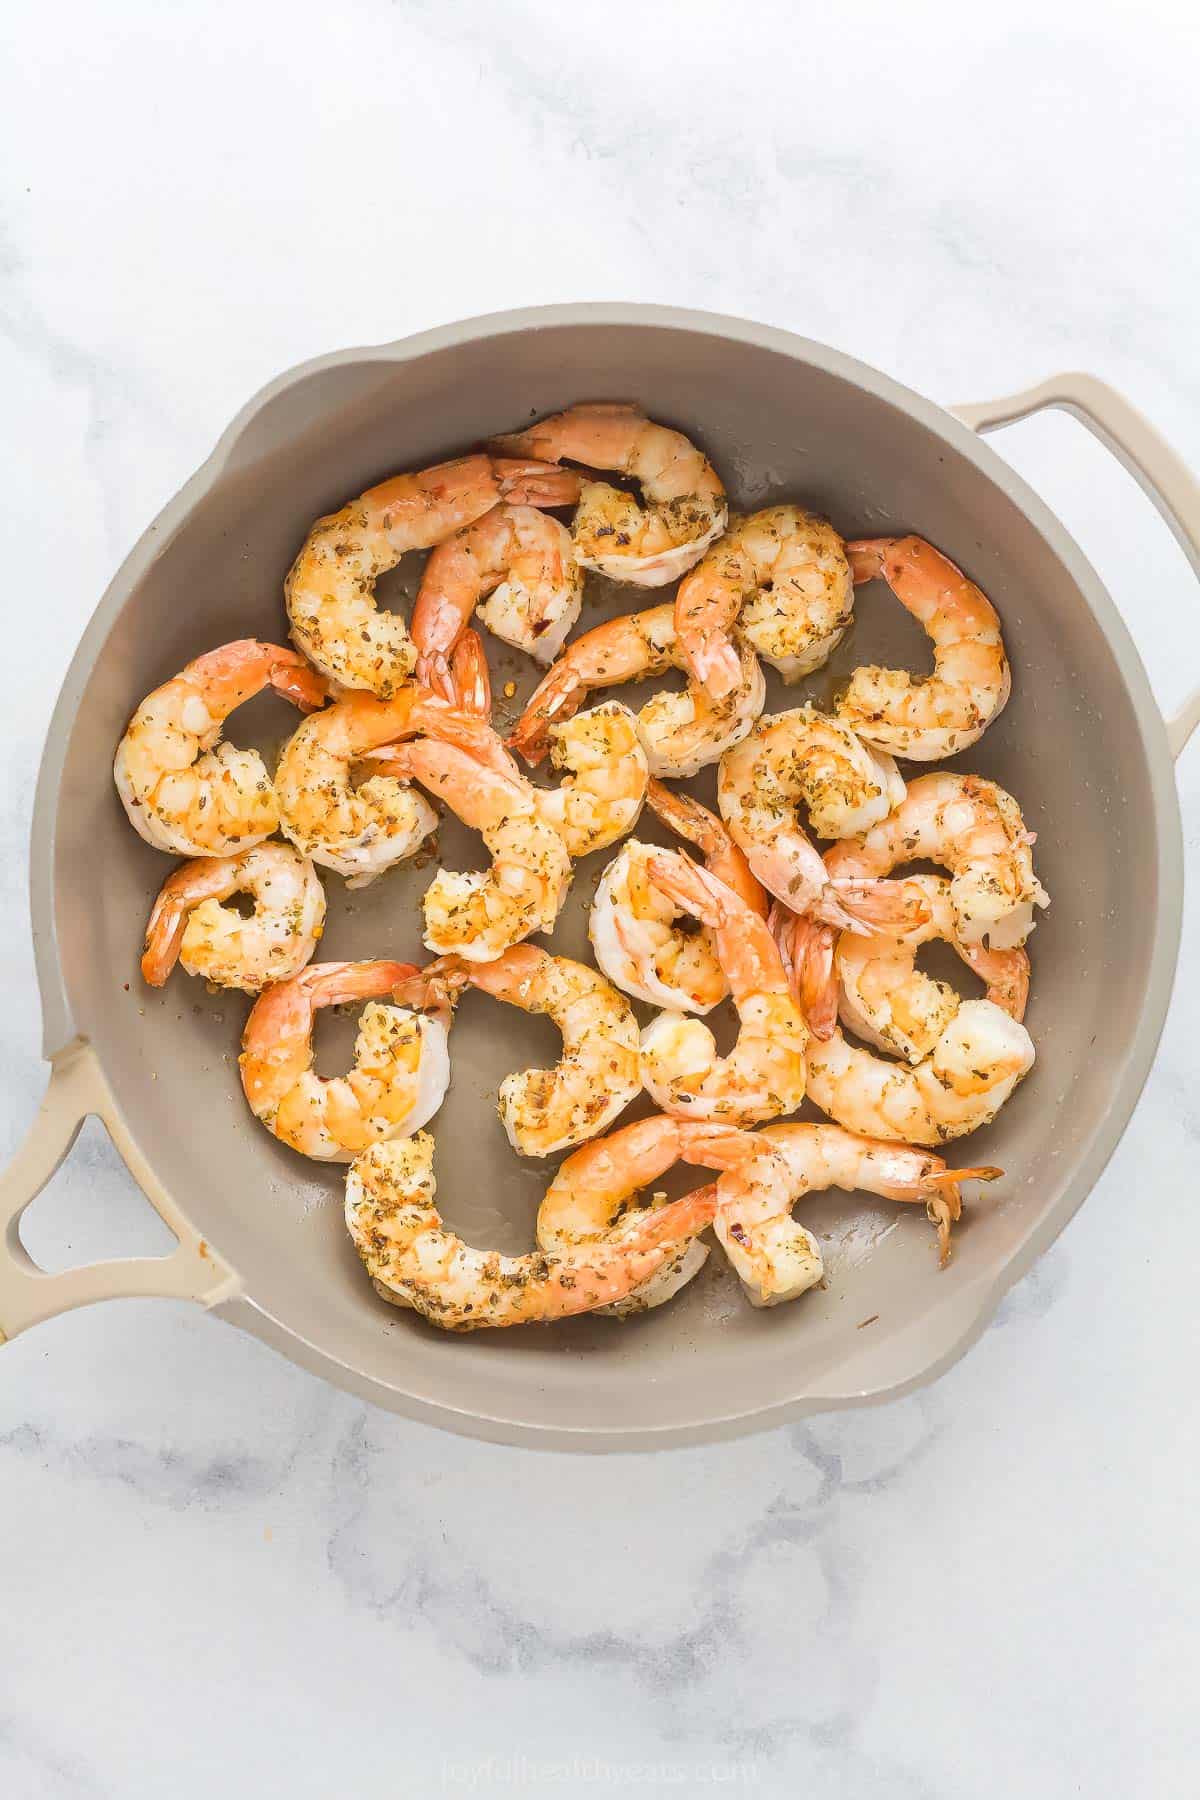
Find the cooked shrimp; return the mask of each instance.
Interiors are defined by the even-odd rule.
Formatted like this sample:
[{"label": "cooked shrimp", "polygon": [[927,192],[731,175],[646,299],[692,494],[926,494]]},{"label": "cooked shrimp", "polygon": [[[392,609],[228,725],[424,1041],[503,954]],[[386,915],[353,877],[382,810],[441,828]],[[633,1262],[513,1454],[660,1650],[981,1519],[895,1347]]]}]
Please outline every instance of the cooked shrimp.
[{"label": "cooked shrimp", "polygon": [[725,1172],[716,1183],[717,1209],[713,1228],[753,1306],[769,1307],[795,1298],[823,1280],[824,1268],[819,1244],[813,1235],[791,1216],[791,1207],[804,1191],[802,1180],[794,1174],[787,1160],[760,1138],[758,1155],[744,1159]]},{"label": "cooked shrimp", "polygon": [[[562,1163],[543,1200],[537,1218],[538,1245],[548,1253],[582,1249],[598,1243],[621,1242],[663,1203],[665,1195],[654,1194],[651,1205],[639,1203],[642,1191],[679,1162],[721,1170],[758,1151],[757,1138],[731,1126],[684,1122],[666,1117],[651,1117],[620,1129],[577,1150]],[[698,1273],[708,1258],[708,1248],[693,1237],[648,1280],[602,1311],[623,1316],[663,1304]]]},{"label": "cooked shrimp", "polygon": [[157,848],[185,856],[222,856],[247,849],[269,838],[279,824],[276,795],[261,756],[254,750],[239,750],[220,738],[228,714],[269,685],[306,711],[322,705],[326,686],[294,650],[249,639],[233,642],[201,655],[143,701],[129,722],[115,755],[114,779],[128,818],[142,837]]},{"label": "cooked shrimp", "polygon": [[731,1054],[719,1058],[713,1033],[696,1018],[673,1012],[663,1013],[641,1033],[642,1083],[663,1111],[684,1117],[748,1124],[793,1112],[804,1099],[806,1024],[790,992],[780,957],[764,919],[721,881],[680,852],[658,852],[649,860],[648,875],[674,902],[713,931],[719,961],[727,979],[741,1029]]},{"label": "cooked shrimp", "polygon": [[[1004,1173],[993,1166],[950,1170],[940,1157],[912,1148],[865,1138],[828,1124],[786,1123],[767,1127],[757,1136],[785,1160],[801,1195],[835,1188],[848,1192],[859,1191],[902,1202],[924,1203],[929,1221],[937,1227],[941,1263],[949,1259],[951,1225],[961,1217],[960,1185],[968,1180],[992,1181]],[[717,1234],[728,1230],[728,1213],[719,1204]]]},{"label": "cooked shrimp", "polygon": [[[509,742],[532,764],[545,755],[551,726],[574,713],[589,691],[652,677],[683,666],[672,607],[670,603],[604,622],[571,643],[533,694]],[[682,692],[660,691],[651,697],[636,716],[652,774],[688,777],[715,760],[748,732],[765,705],[765,684],[756,655],[742,643],[742,684],[719,701],[692,680]]]},{"label": "cooked shrimp", "polygon": [[623,992],[648,1004],[678,1012],[707,1013],[726,996],[729,987],[710,932],[682,929],[678,921],[689,916],[650,879],[649,864],[660,848],[629,838],[603,872],[589,914],[589,937],[598,967]]},{"label": "cooked shrimp", "polygon": [[806,801],[813,830],[834,837],[881,819],[905,791],[892,759],[867,749],[848,728],[807,706],[761,720],[743,741],[722,756],[718,781],[718,802],[730,832],[745,853],[753,873],[773,895],[797,912],[813,912],[826,922],[841,926],[898,923],[912,917],[915,896],[902,884],[834,879],[796,817],[797,803]]},{"label": "cooked shrimp", "polygon": [[[636,999],[674,1011],[706,1013],[729,992],[712,932],[682,929],[678,921],[687,916],[650,878],[647,865],[658,850],[637,840],[628,840],[603,873],[590,912],[589,935],[598,965],[616,985]],[[736,892],[757,913],[765,912],[765,895],[721,821],[694,800],[651,779],[647,793],[648,804],[661,819],[703,851],[707,868]]]},{"label": "cooked shrimp", "polygon": [[[453,699],[448,663],[452,650],[477,608],[479,616],[495,636],[546,664],[552,662],[578,618],[583,598],[583,571],[575,559],[569,532],[555,518],[530,506],[519,506],[504,502],[436,547],[428,560],[412,614],[411,635],[417,651],[416,676],[421,683]],[[564,483],[573,478],[560,471]]]},{"label": "cooked shrimp", "polygon": [[839,938],[835,958],[834,992],[840,984],[840,1011],[843,1023],[862,1039],[915,1065],[929,1054],[960,1007],[960,998],[950,985],[927,975],[914,965],[919,946],[937,939],[947,942],[987,986],[986,998],[1020,1022],[1023,1018],[1029,987],[1029,959],[1024,949],[992,950],[959,939],[949,880],[931,875],[910,876],[910,885],[919,886],[929,908],[929,920],[901,934],[864,936],[845,931]]},{"label": "cooked shrimp", "polygon": [[525,1012],[548,1016],[563,1036],[563,1052],[553,1070],[531,1069],[508,1075],[500,1085],[497,1111],[511,1143],[521,1155],[548,1156],[581,1143],[605,1130],[641,1089],[637,1022],[625,997],[587,965],[522,944],[489,963],[471,963],[450,957],[426,970],[450,985],[466,983]]},{"label": "cooked shrimp", "polygon": [[913,1067],[883,1059],[870,1049],[848,1043],[839,1028],[825,1041],[813,1037],[808,1048],[808,1094],[815,1104],[846,1128],[867,1136],[931,1146],[963,1135],[990,1122],[1035,1061],[1034,1047],[1026,1028],[990,1000],[963,1001],[925,1059]]},{"label": "cooked shrimp", "polygon": [[[178,959],[189,974],[203,976],[210,984],[256,992],[269,983],[291,978],[310,961],[322,932],[326,910],[324,892],[312,863],[289,845],[269,842],[232,857],[195,859],[180,866],[169,876],[156,899],[148,925],[141,967],[146,982],[157,987],[164,984]],[[254,901],[254,913],[248,919],[220,903],[236,893],[247,893]]]},{"label": "cooked shrimp", "polygon": [[1010,693],[1011,677],[996,611],[984,594],[947,558],[922,539],[911,536],[895,539],[860,540],[846,545],[856,584],[882,575],[896,598],[922,626],[934,644],[934,674],[920,678],[905,671],[866,665],[855,670],[837,706],[838,715],[874,747],[916,761],[930,761],[951,756],[973,744],[1005,705]]},{"label": "cooked shrimp", "polygon": [[546,463],[514,462],[477,453],[413,473],[396,475],[314,523],[286,579],[285,592],[293,639],[317,667],[345,688],[366,690],[385,700],[394,696],[413,671],[417,651],[400,616],[376,610],[374,583],[409,551],[435,546],[503,501],[535,505],[571,504],[579,488],[575,478]]},{"label": "cooked shrimp", "polygon": [[550,729],[551,764],[565,773],[557,788],[537,791],[541,814],[557,830],[573,859],[607,847],[628,833],[636,823],[646,796],[648,777],[647,755],[640,740],[634,715],[620,702],[607,701]]},{"label": "cooked shrimp", "polygon": [[453,711],[441,701],[411,685],[386,702],[365,694],[350,694],[303,723],[285,747],[275,777],[281,831],[306,855],[346,877],[349,886],[359,887],[416,852],[437,824],[433,807],[408,782],[379,773],[355,786],[351,772],[378,747],[432,726],[474,742],[486,737],[486,723]]},{"label": "cooked shrimp", "polygon": [[501,1084],[496,1108],[513,1148],[525,1156],[548,1156],[578,1144],[606,1129],[641,1089],[637,1022],[625,998],[595,971],[580,963],[523,944],[488,964],[471,967],[471,984],[494,998],[531,1013],[546,1015],[563,1035],[562,1055],[553,1070],[531,1069],[510,1074]]},{"label": "cooked shrimp", "polygon": [[[760,719],[745,740],[725,754],[720,773],[721,809],[736,838],[743,814],[765,814],[775,831],[793,815],[799,800],[806,803],[813,832],[824,838],[838,838],[858,833],[880,820],[903,798],[905,788],[892,757],[872,751],[847,727],[810,704]],[[765,819],[760,834],[769,830]]]},{"label": "cooked shrimp", "polygon": [[576,1251],[549,1253],[541,1250],[517,1256],[473,1249],[445,1228],[435,1204],[432,1137],[425,1132],[401,1141],[374,1145],[354,1162],[347,1176],[346,1219],[349,1232],[379,1295],[390,1303],[412,1308],[445,1330],[467,1330],[553,1320],[616,1302],[646,1283],[712,1220],[716,1191],[710,1187],[636,1218],[625,1236]]},{"label": "cooked shrimp", "polygon": [[835,844],[825,857],[831,879],[877,878],[910,861],[928,860],[949,869],[952,877],[950,891],[959,942],[967,945],[987,943],[995,951],[1020,947],[1034,928],[1034,907],[1046,907],[1050,900],[1034,872],[1031,851],[1036,835],[1027,831],[1017,803],[1003,788],[983,778],[942,771],[924,775],[909,784],[905,798],[888,816],[855,841]]},{"label": "cooked shrimp", "polygon": [[[570,854],[556,826],[543,815],[541,795],[511,763],[498,739],[492,753],[429,737],[378,752],[372,760],[385,774],[416,780],[445,803],[466,824],[480,832],[493,860],[491,870],[463,872],[439,869],[422,899],[426,947],[443,954],[456,953],[469,961],[490,961],[535,931],[551,931],[567,893],[572,875]],[[496,751],[509,767],[497,767]]]},{"label": "cooked shrimp", "polygon": [[853,615],[853,583],[842,540],[827,522],[793,505],[780,505],[737,520],[681,584],[675,601],[680,648],[690,673],[716,698],[734,689],[740,678],[740,654],[729,635],[736,621],[753,649],[791,683],[823,666],[839,643]]},{"label": "cooked shrimp", "polygon": [[[532,788],[541,816],[557,830],[573,859],[608,846],[633,828],[644,802],[648,776],[646,758],[631,711],[619,702],[609,701],[576,716],[549,732],[552,765],[565,772],[558,788]],[[464,632],[453,654],[449,691],[456,707],[490,717],[490,687],[485,654],[476,632]],[[489,729],[471,748],[483,756],[496,773],[526,787],[519,766],[497,734]]]},{"label": "cooked shrimp", "polygon": [[585,481],[572,529],[577,561],[616,580],[649,587],[665,585],[689,570],[726,527],[727,507],[723,485],[702,452],[681,434],[648,420],[635,405],[581,404],[548,418],[527,430],[496,439],[493,446],[507,454],[569,461],[592,468],[617,471],[640,484],[644,505],[630,494],[604,482]]},{"label": "cooked shrimp", "polygon": [[[517,784],[526,796],[533,795],[541,817],[556,830],[573,859],[607,847],[633,828],[644,802],[648,776],[647,761],[633,714],[619,702],[610,701],[575,716],[549,732],[552,767],[566,772],[557,788],[531,788],[505,744],[490,728],[468,746],[498,775]],[[457,708],[490,716],[490,689],[486,659],[477,633],[465,632],[453,653],[449,692]],[[390,753],[382,750],[376,760],[386,766]]]},{"label": "cooked shrimp", "polygon": [[[420,973],[410,964],[381,962],[313,964],[291,980],[268,988],[252,1008],[243,1035],[240,1068],[243,1087],[252,1111],[277,1138],[299,1152],[317,1160],[349,1162],[370,1144],[416,1131],[438,1110],[450,1079],[447,1039],[450,1009],[433,1005],[426,985],[421,1013],[375,1002]],[[360,1018],[353,1069],[346,1077],[325,1080],[313,1072],[313,1034],[316,1012],[325,1006],[369,1000]]]}]

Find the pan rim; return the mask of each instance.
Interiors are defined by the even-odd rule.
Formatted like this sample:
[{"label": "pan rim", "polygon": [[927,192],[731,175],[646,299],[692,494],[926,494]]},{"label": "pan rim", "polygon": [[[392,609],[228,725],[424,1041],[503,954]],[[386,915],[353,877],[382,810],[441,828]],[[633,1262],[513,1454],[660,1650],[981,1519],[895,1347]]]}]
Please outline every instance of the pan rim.
[{"label": "pan rim", "polygon": [[276,395],[324,370],[371,361],[404,363],[438,350],[536,329],[570,326],[640,326],[726,339],[776,352],[844,379],[911,418],[948,444],[1022,511],[1064,568],[1105,636],[1132,707],[1152,802],[1156,841],[1157,927],[1140,1011],[1115,1079],[1114,1102],[1096,1127],[1055,1205],[994,1273],[963,1290],[942,1334],[912,1370],[884,1380],[868,1376],[869,1352],[791,1397],[727,1415],[693,1406],[686,1417],[631,1426],[541,1424],[531,1417],[487,1412],[485,1394],[470,1412],[401,1385],[361,1372],[264,1311],[247,1291],[212,1309],[312,1370],[388,1407],[460,1433],[549,1448],[639,1449],[735,1436],[814,1412],[894,1398],[934,1379],[970,1348],[992,1319],[999,1302],[1071,1220],[1115,1151],[1148,1078],[1170,1002],[1182,928],[1183,844],[1178,798],[1165,728],[1136,645],[1104,584],[1055,513],[1000,456],[952,413],[856,358],[785,329],[703,310],[617,302],[586,302],[501,311],[458,320],[392,342],[346,348],[296,364],[266,383],[237,413],[202,464],[153,520],[118,568],[91,616],[68,668],[49,726],[37,783],[31,839],[30,892],[38,983],[43,1005],[44,1054],[52,1059],[78,1037],[58,956],[54,915],[54,856],[63,764],[72,722],[112,626],[148,567],[185,517],[226,471],[248,427]]}]

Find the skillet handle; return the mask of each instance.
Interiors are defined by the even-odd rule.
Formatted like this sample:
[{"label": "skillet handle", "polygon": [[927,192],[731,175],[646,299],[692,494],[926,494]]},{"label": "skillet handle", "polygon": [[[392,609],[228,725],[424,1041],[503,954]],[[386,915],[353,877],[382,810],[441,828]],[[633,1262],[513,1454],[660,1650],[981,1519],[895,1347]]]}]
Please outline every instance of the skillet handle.
[{"label": "skillet handle", "polygon": [[[1158,431],[1135,407],[1104,381],[1083,372],[1068,372],[1054,375],[1037,387],[997,400],[949,409],[971,429],[984,433],[1051,407],[1066,411],[1086,426],[1134,477],[1168,524],[1196,573],[1200,578],[1200,483]],[[1165,722],[1171,755],[1177,759],[1200,722],[1200,690],[1198,686],[1175,717]]]},{"label": "skillet handle", "polygon": [[[0,1344],[31,1326],[75,1308],[111,1298],[141,1296],[183,1298],[211,1304],[237,1290],[237,1279],[178,1209],[141,1154],[123,1122],[91,1046],[78,1040],[53,1060],[47,1092],[25,1140],[0,1181]],[[71,1148],[86,1117],[99,1116],[130,1171],[179,1243],[166,1257],[144,1257],[107,1261],[50,1274],[39,1268],[21,1244],[18,1227],[21,1216],[55,1172]]]}]

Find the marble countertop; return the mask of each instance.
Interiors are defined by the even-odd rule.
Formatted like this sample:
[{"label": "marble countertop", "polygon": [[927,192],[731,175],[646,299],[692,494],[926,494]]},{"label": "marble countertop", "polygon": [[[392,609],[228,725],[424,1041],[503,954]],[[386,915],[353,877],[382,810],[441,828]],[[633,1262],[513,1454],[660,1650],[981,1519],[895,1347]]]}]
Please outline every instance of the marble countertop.
[{"label": "marble countertop", "polygon": [[[1178,769],[1192,887],[1176,998],[1151,1079],[1126,1138],[1090,1201],[967,1358],[934,1387],[896,1404],[705,1449],[596,1461],[462,1442],[364,1407],[195,1310],[151,1300],[94,1308],[32,1331],[0,1351],[0,1790],[17,1800],[522,1791],[740,1792],[879,1800],[1195,1793],[1198,1414],[1183,1385],[1196,1366],[1198,1086],[1200,743]],[[536,0],[213,4],[64,0],[5,13],[0,116],[0,389],[5,397],[8,686],[0,796],[2,1151],[21,1140],[44,1082],[25,890],[27,832],[40,745],[63,670],[109,573],[250,392],[297,359],[497,307],[581,298],[672,302],[756,316],[841,346],[944,402],[982,399],[1075,366],[1114,382],[1200,465],[1195,229],[1197,24],[1167,0],[1128,9],[1050,0],[971,10],[943,0],[833,8],[609,3],[600,17]],[[1121,605],[1168,711],[1200,673],[1200,611],[1183,558],[1134,484],[1071,421],[1055,415],[995,439],[1067,522]],[[101,1131],[90,1129],[28,1222],[34,1248],[69,1261],[153,1244],[153,1220]]]}]

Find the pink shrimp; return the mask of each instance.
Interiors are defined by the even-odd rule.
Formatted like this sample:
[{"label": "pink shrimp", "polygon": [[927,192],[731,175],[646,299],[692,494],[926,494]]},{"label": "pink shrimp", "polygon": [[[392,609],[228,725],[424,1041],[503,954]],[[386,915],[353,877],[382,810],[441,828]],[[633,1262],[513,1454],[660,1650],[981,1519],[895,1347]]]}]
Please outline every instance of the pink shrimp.
[{"label": "pink shrimp", "polygon": [[[584,573],[575,560],[568,531],[555,518],[534,508],[503,502],[437,546],[427,562],[412,615],[411,636],[417,649],[417,680],[448,698],[454,697],[448,666],[449,655],[476,610],[493,634],[545,664],[552,662],[580,614]],[[562,471],[564,487],[573,482],[578,494],[578,479]]]},{"label": "pink shrimp", "polygon": [[[585,1250],[596,1244],[619,1243],[640,1227],[654,1206],[663,1204],[661,1194],[643,1201],[643,1192],[678,1163],[725,1170],[760,1151],[757,1135],[729,1126],[656,1116],[625,1126],[591,1142],[565,1159],[542,1200],[537,1222],[538,1243],[544,1251]],[[603,1311],[621,1315],[662,1305],[698,1273],[708,1259],[707,1247],[694,1238],[684,1242],[677,1255],[662,1265],[652,1278]]]},{"label": "pink shrimp", "polygon": [[1035,908],[1048,906],[1049,897],[1034,872],[1032,850],[1037,836],[1027,830],[1018,802],[1006,790],[983,778],[944,770],[924,774],[909,784],[903,801],[856,839],[833,844],[824,861],[831,880],[876,880],[909,861],[930,860],[948,869],[952,875],[950,892],[959,940],[965,944],[989,944],[994,950],[1021,947],[1035,926]]},{"label": "pink shrimp", "polygon": [[426,946],[439,953],[456,953],[472,961],[490,961],[532,933],[552,929],[571,883],[571,858],[560,831],[544,814],[538,791],[511,764],[502,746],[486,726],[484,746],[446,741],[433,735],[376,752],[371,761],[386,777],[417,781],[442,801],[466,824],[479,831],[494,860],[489,872],[439,870],[423,898]]},{"label": "pink shrimp", "polygon": [[[275,1136],[295,1150],[318,1160],[350,1161],[370,1144],[418,1129],[438,1109],[449,1081],[447,1042],[449,1007],[439,1009],[427,1000],[419,1013],[376,1002],[419,974],[415,965],[386,961],[311,965],[295,978],[266,989],[250,1012],[243,1034],[240,1069],[243,1088],[252,1111]],[[326,1006],[369,1000],[360,1022],[354,1065],[348,1076],[327,1080],[314,1074],[312,1040],[316,1013]]]},{"label": "pink shrimp", "polygon": [[395,475],[314,524],[286,580],[285,591],[293,638],[314,664],[345,688],[366,690],[385,700],[394,696],[412,673],[417,651],[401,616],[375,608],[374,583],[407,552],[437,545],[505,500],[520,505],[568,505],[578,491],[578,479],[548,463],[475,454],[416,472]]},{"label": "pink shrimp", "polygon": [[813,831],[830,837],[860,831],[881,818],[904,793],[904,784],[891,758],[871,751],[842,723],[808,706],[762,719],[721,758],[717,796],[723,818],[758,880],[779,900],[796,912],[810,912],[825,922],[844,928],[856,924],[859,929],[904,923],[923,916],[923,901],[905,885],[838,871],[835,878],[800,823],[797,808],[804,801]]},{"label": "pink shrimp", "polygon": [[412,1308],[441,1329],[461,1331],[555,1320],[619,1302],[650,1280],[713,1220],[717,1191],[711,1186],[672,1203],[642,1213],[625,1233],[613,1239],[559,1252],[540,1250],[516,1256],[472,1248],[445,1227],[435,1202],[432,1137],[422,1132],[411,1138],[377,1145],[356,1160],[347,1177],[345,1216],[348,1230],[379,1295],[393,1304]]},{"label": "pink shrimp", "polygon": [[684,1117],[748,1124],[789,1113],[799,1106],[805,1095],[805,1051],[809,1033],[803,1015],[791,995],[781,959],[765,920],[719,879],[680,852],[661,852],[650,857],[649,876],[674,902],[710,928],[740,1022],[738,1041],[727,1057],[718,1057],[714,1035],[699,1019],[674,1012],[663,1013],[642,1033],[642,1080],[661,1110]]},{"label": "pink shrimp", "polygon": [[[546,1015],[562,1034],[562,1053],[553,1069],[525,1069],[508,1074],[500,1085],[496,1110],[512,1145],[520,1154],[539,1157],[556,1154],[604,1131],[641,1089],[637,1020],[625,997],[589,966],[521,943],[491,961],[471,963],[449,956],[430,965],[421,973],[420,987],[435,978],[443,992],[455,993],[467,984],[526,1013]],[[400,991],[405,999],[417,991],[412,982]]]},{"label": "pink shrimp", "polygon": [[323,705],[327,685],[294,650],[248,638],[230,643],[201,655],[147,697],[135,711],[117,749],[113,776],[128,818],[140,835],[155,847],[184,856],[231,855],[263,842],[278,827],[279,813],[273,785],[258,751],[238,749],[222,740],[222,728],[229,713],[268,686],[307,712]]},{"label": "pink shrimp", "polygon": [[[670,1010],[706,1013],[730,991],[712,931],[683,928],[680,910],[649,876],[649,863],[657,851],[647,843],[629,838],[602,875],[590,912],[589,935],[597,962],[611,980],[633,997]],[[706,866],[761,917],[767,911],[766,895],[721,821],[698,802],[651,779],[646,802],[659,818],[703,852]]]},{"label": "pink shrimp", "polygon": [[[202,976],[212,984],[256,993],[268,984],[294,977],[310,960],[323,929],[326,907],[323,889],[311,862],[288,844],[268,842],[235,856],[196,858],[174,869],[156,898],[147,929],[141,968],[144,979],[152,986],[163,986],[178,960],[189,974]],[[241,891],[254,900],[254,911],[248,919],[220,903]]]},{"label": "pink shrimp", "polygon": [[[571,642],[532,695],[509,741],[530,764],[545,756],[553,726],[572,715],[591,691],[655,676],[684,666],[671,602],[630,615],[607,620]],[[687,778],[717,759],[748,732],[765,704],[765,683],[757,657],[744,643],[741,648],[741,680],[731,693],[716,701],[693,679],[682,692],[660,689],[641,708],[636,718],[652,774]]]},{"label": "pink shrimp", "polygon": [[855,670],[836,708],[838,715],[873,747],[920,762],[948,758],[976,742],[1010,697],[1011,677],[996,610],[984,594],[944,555],[918,536],[853,541],[845,546],[856,585],[881,576],[904,607],[923,627],[933,643],[935,666],[933,675],[917,677],[906,671],[866,665]]},{"label": "pink shrimp", "polygon": [[577,561],[614,579],[652,588],[673,581],[694,565],[724,529],[728,515],[724,487],[705,455],[682,434],[647,419],[635,405],[577,404],[518,433],[494,439],[494,447],[506,453],[575,462],[591,468],[617,471],[639,482],[644,501],[605,482],[585,482],[572,530]]},{"label": "pink shrimp", "polygon": [[676,597],[676,622],[687,668],[714,698],[731,691],[738,681],[739,651],[734,641],[735,625],[753,649],[792,682],[824,665],[841,639],[853,613],[853,583],[842,540],[830,524],[794,505],[780,505],[737,520],[681,584]]}]

